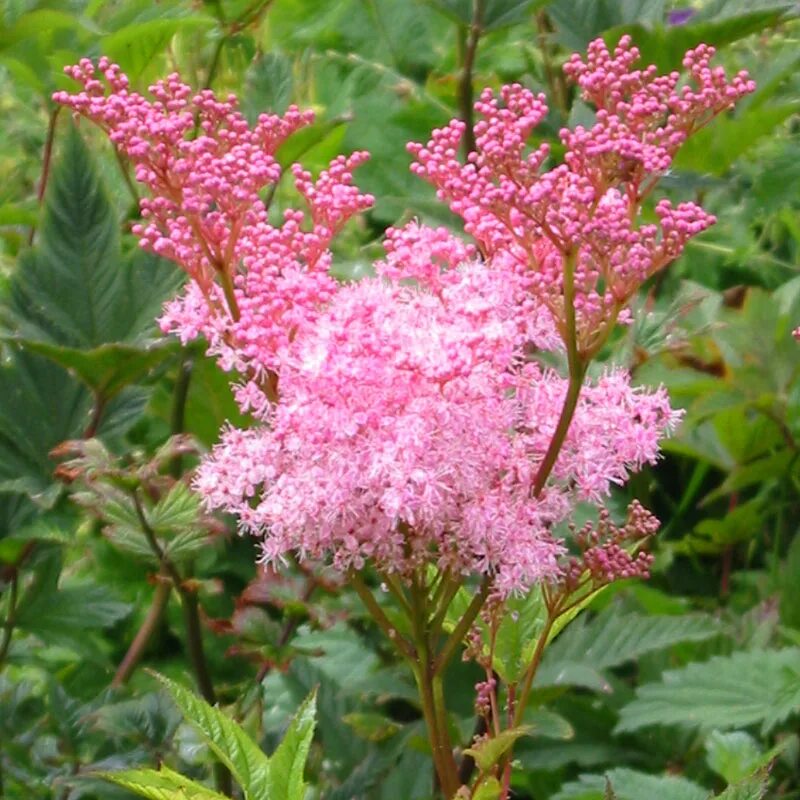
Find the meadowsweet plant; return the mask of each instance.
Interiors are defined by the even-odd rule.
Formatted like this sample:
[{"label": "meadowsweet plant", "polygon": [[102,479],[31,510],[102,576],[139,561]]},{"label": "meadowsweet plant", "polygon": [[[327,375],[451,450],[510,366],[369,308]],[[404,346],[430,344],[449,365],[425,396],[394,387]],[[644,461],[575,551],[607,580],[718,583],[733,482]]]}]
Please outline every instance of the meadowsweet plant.
[{"label": "meadowsweet plant", "polygon": [[[686,54],[683,74],[636,68],[638,52],[626,36],[612,52],[599,40],[567,62],[565,72],[596,111],[594,126],[561,131],[565,157],[554,164],[546,145],[529,146],[530,135],[548,113],[544,97],[516,84],[483,93],[476,104],[475,149],[464,162],[457,157],[466,126],[458,119],[433,132],[428,144],[410,144],[414,170],[462,220],[468,239],[414,222],[388,232],[376,277],[340,286],[329,276],[330,242],[347,221],[373,201],[354,187],[352,173],[367,154],[339,157],[315,179],[298,164],[289,168],[308,209],[286,211],[280,223],[268,218],[269,201],[284,170],[276,155],[281,142],[312,119],[294,107],[281,116],[262,115],[251,129],[236,108],[236,98],[194,93],[174,75],[150,88],[150,99],[132,91],[117,65],[86,60],[66,71],[84,86],[78,94],[58,93],[55,99],[102,126],[150,192],[135,230],[143,247],[175,260],[190,278],[182,295],[166,306],[160,325],[186,341],[202,335],[236,385],[237,403],[261,422],[250,429],[227,428],[193,480],[207,507],[236,514],[242,530],[259,538],[266,563],[325,559],[341,570],[415,674],[440,790],[444,797],[508,798],[514,740],[525,733],[525,708],[546,645],[596,592],[616,579],[647,576],[651,561],[641,544],[659,527],[656,518],[635,502],[617,522],[602,506],[612,487],[658,456],[659,442],[680,420],[663,389],[634,388],[625,372],[609,369],[590,381],[586,371],[615,328],[630,321],[629,302],[644,281],[670,263],[714,219],[694,203],[656,202],[652,221],[642,221],[642,210],[684,140],[755,88],[744,72],[731,78],[710,63],[714,49],[702,45]],[[487,678],[476,687],[477,732],[471,742],[452,741],[443,680],[448,662],[459,653],[485,668]],[[524,621],[529,638],[510,658],[502,639]],[[576,530],[572,520],[578,502],[596,506],[596,521]]]}]

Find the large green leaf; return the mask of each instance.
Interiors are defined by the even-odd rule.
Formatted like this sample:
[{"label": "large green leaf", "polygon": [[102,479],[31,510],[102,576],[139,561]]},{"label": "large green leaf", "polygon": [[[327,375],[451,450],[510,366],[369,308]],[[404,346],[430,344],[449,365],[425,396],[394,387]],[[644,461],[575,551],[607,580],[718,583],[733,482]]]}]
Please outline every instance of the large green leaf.
[{"label": "large green leaf", "polygon": [[[0,365],[0,490],[26,493],[41,506],[50,506],[60,491],[53,478],[55,463],[49,457],[49,452],[62,441],[81,437],[90,420],[92,404],[89,393],[63,369],[36,355],[9,346]],[[98,433],[110,435],[117,432],[142,410],[141,397],[130,390],[109,403]]]},{"label": "large green leaf", "polygon": [[38,353],[78,376],[87,387],[106,402],[114,397],[128,385],[138,382],[179,350],[177,342],[166,340],[162,343],[145,348],[119,343],[103,344],[90,350],[55,345],[48,342],[17,338],[18,345],[31,352]]},{"label": "large green leaf", "polygon": [[665,4],[664,0],[556,0],[548,6],[548,13],[556,27],[556,38],[567,47],[576,50],[582,50],[593,38],[614,27],[632,23],[649,24],[657,23],[663,21]]},{"label": "large green leaf", "polygon": [[580,667],[598,671],[617,666],[647,653],[685,641],[701,641],[719,633],[719,626],[709,617],[703,615],[651,616],[636,614],[622,614],[612,606],[589,622],[584,618],[573,623],[547,650],[537,678],[537,685],[563,684],[570,682],[570,674]]},{"label": "large green leaf", "polygon": [[655,725],[683,725],[710,729],[717,728],[725,730],[759,724],[767,731],[800,708],[800,648],[788,648],[781,650],[757,650],[716,657],[702,663],[693,663],[682,669],[666,672],[659,683],[646,684],[637,690],[635,699],[622,709],[616,731],[625,732]]},{"label": "large green leaf", "polygon": [[114,213],[87,147],[74,127],[69,126],[48,186],[42,222],[36,247],[23,253],[11,278],[7,301],[0,314],[10,332],[22,337],[64,347],[92,349],[110,342],[137,343],[154,331],[154,321],[164,300],[175,292],[180,282],[180,271],[173,265],[138,251],[131,255],[123,255]]},{"label": "large green leaf", "polygon": [[156,676],[167,689],[186,719],[198,729],[214,753],[230,770],[244,791],[247,800],[271,800],[270,785],[270,760],[237,723],[218,709],[213,707],[189,690],[161,675]]},{"label": "large green leaf", "polygon": [[724,2],[711,5],[685,25],[648,24],[643,20],[633,17],[603,32],[603,37],[610,46],[615,45],[623,34],[630,34],[641,53],[641,64],[654,64],[663,72],[680,68],[685,52],[703,42],[718,48],[759,32],[781,20],[792,7],[791,2],[747,2],[743,4]]}]

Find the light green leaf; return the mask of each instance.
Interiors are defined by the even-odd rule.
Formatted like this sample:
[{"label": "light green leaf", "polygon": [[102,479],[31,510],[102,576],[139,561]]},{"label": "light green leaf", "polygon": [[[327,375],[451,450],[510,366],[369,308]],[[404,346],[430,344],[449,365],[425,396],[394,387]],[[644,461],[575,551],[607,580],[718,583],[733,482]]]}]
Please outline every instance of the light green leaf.
[{"label": "light green leaf", "polygon": [[734,783],[747,777],[764,764],[760,762],[764,755],[762,748],[756,740],[749,734],[743,731],[735,731],[729,732],[713,731],[706,740],[707,762],[710,768],[729,783]]},{"label": "light green leaf", "polygon": [[638,689],[634,700],[622,709],[616,730],[620,732],[631,731],[650,726],[679,724],[703,728],[733,729],[760,723],[766,731],[800,708],[800,680],[797,669],[800,659],[800,648],[789,648],[781,650],[761,650],[735,653],[729,656],[719,656],[702,663],[693,663],[682,669],[665,672],[660,683],[645,684]]},{"label": "light green leaf", "polygon": [[214,753],[229,769],[245,792],[246,800],[271,800],[270,787],[270,763],[267,757],[238,724],[218,709],[211,706],[192,692],[162,675],[156,674],[157,679],[165,686],[188,722],[198,729]]},{"label": "light green leaf", "polygon": [[134,769],[115,772],[98,773],[98,777],[115,784],[150,800],[226,800],[225,796],[215,791],[177,773],[162,765],[159,770],[145,769]]},{"label": "light green leaf", "polygon": [[766,797],[766,792],[768,788],[768,778],[767,773],[762,773],[750,777],[734,785],[730,786],[720,794],[716,796],[719,800],[761,800]]},{"label": "light green leaf", "polygon": [[270,758],[270,789],[269,800],[303,800],[305,790],[304,777],[304,769],[313,737],[316,721],[316,692],[312,692],[295,715],[279,745]]},{"label": "light green leaf", "polygon": [[484,781],[476,791],[472,795],[472,800],[496,800],[501,796],[502,787],[496,777],[490,777],[488,780]]},{"label": "light green leaf", "polygon": [[531,734],[531,727],[524,725],[502,731],[497,735],[482,741],[473,747],[464,750],[464,752],[472,757],[482,773],[492,768],[506,752],[510,750],[518,739]]}]

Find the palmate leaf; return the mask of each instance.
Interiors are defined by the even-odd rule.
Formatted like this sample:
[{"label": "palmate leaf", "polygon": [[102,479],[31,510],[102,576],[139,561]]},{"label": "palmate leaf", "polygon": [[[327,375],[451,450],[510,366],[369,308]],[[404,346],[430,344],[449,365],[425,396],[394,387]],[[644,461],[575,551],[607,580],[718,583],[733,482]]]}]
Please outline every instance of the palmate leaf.
[{"label": "palmate leaf", "polygon": [[166,688],[185,718],[198,729],[214,753],[228,768],[243,789],[247,800],[272,800],[270,788],[270,760],[236,722],[189,690],[161,675],[155,675]]},{"label": "palmate leaf", "polygon": [[719,626],[709,616],[701,615],[660,616],[633,614],[620,614],[613,606],[590,621],[577,620],[547,650],[537,678],[537,685],[571,684],[570,675],[582,675],[581,668],[590,670],[596,674],[605,669],[617,666],[645,654],[682,642],[705,640],[719,633]]},{"label": "palmate leaf", "polygon": [[102,778],[150,800],[226,800],[225,796],[203,785],[181,775],[162,765],[161,770],[143,769],[134,769],[115,772],[98,773],[98,777]]},{"label": "palmate leaf", "polygon": [[782,650],[757,650],[716,657],[706,662],[690,664],[685,668],[664,673],[661,682],[643,685],[637,690],[635,699],[621,710],[620,720],[616,728],[617,732],[631,731],[650,726],[679,724],[704,728],[726,730],[760,724],[765,731],[770,729],[800,708],[800,648],[787,648]]}]

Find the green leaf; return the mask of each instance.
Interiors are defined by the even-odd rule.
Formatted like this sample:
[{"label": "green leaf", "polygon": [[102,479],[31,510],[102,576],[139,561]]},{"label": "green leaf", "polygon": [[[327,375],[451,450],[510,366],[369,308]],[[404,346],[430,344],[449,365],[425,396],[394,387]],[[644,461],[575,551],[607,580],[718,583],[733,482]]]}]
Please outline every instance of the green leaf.
[{"label": "green leaf", "polygon": [[569,683],[570,668],[576,674],[575,667],[583,667],[596,673],[637,658],[646,653],[662,649],[684,641],[702,641],[719,633],[719,626],[709,617],[702,615],[660,616],[633,614],[620,614],[616,607],[611,606],[589,622],[584,619],[573,624],[547,649],[537,679],[537,686]]},{"label": "green leaf", "polygon": [[576,50],[583,50],[588,42],[609,29],[629,23],[640,23],[649,24],[661,22],[664,16],[664,0],[557,0],[548,6],[548,13],[556,27],[556,39],[568,48]]},{"label": "green leaf", "polygon": [[609,788],[617,800],[708,800],[708,791],[685,778],[673,776],[657,776],[622,768],[609,771],[603,775],[582,775],[578,781],[565,784],[551,800],[607,800]]},{"label": "green leaf", "polygon": [[344,715],[343,721],[350,726],[358,737],[368,741],[377,742],[383,741],[397,734],[401,729],[400,725],[381,713],[375,712],[355,712]]},{"label": "green leaf", "polygon": [[148,520],[151,526],[158,532],[179,529],[194,525],[200,512],[200,500],[199,495],[191,491],[185,484],[178,482],[158,502],[148,514]]},{"label": "green leaf", "polygon": [[529,705],[526,709],[523,718],[525,725],[530,728],[530,737],[559,740],[570,740],[574,738],[575,731],[571,723],[563,716],[547,709],[533,707]]},{"label": "green leaf", "polygon": [[766,793],[768,788],[768,775],[764,772],[752,776],[734,785],[730,786],[720,794],[716,796],[719,800],[761,800],[766,797]]},{"label": "green leaf", "polygon": [[86,386],[105,401],[112,399],[127,386],[140,381],[179,349],[175,341],[167,340],[144,349],[117,343],[104,344],[89,350],[54,345],[47,342],[24,339],[17,339],[18,345],[29,351],[37,353],[49,359],[78,376]]},{"label": "green leaf", "polygon": [[265,113],[282,114],[291,102],[293,87],[292,63],[288,57],[278,52],[268,52],[260,55],[252,61],[246,72],[242,104],[243,110],[250,124],[254,124],[260,114]]},{"label": "green leaf", "polygon": [[36,594],[32,601],[24,604],[20,607],[17,617],[17,626],[46,639],[55,634],[66,634],[71,631],[84,631],[99,628],[109,627],[130,613],[132,606],[119,601],[105,586],[90,584],[58,588],[54,583],[45,591]]},{"label": "green leaf", "polygon": [[700,131],[689,139],[681,148],[674,162],[676,168],[721,176],[727,172],[736,160],[741,156],[761,138],[770,134],[782,123],[800,108],[798,103],[793,102],[767,107],[756,106],[735,117],[724,116],[717,119],[711,126]]},{"label": "green leaf", "polygon": [[635,699],[621,710],[617,731],[625,732],[655,725],[684,725],[709,729],[732,729],[760,723],[766,731],[800,708],[800,678],[796,670],[800,661],[800,648],[788,648],[781,650],[756,650],[715,657],[704,663],[693,663],[682,669],[665,672],[660,683],[645,684],[637,690]]},{"label": "green leaf", "polygon": [[[665,26],[661,24],[648,24],[643,20],[632,17],[603,32],[603,37],[609,46],[616,45],[622,35],[630,34],[641,53],[641,65],[655,64],[663,73],[679,68],[685,52],[703,42],[718,48],[759,32],[781,20],[793,6],[791,2],[778,2],[733,4],[725,0],[722,4],[717,4],[718,14],[711,4],[687,24],[674,26]],[[589,40],[585,40],[577,49],[582,49]],[[570,5],[564,0],[563,5]]]},{"label": "green leaf", "polygon": [[510,750],[518,739],[531,734],[531,727],[524,725],[502,731],[497,735],[482,741],[473,747],[464,750],[465,754],[471,755],[482,773],[492,768],[506,752]]},{"label": "green leaf", "polygon": [[[123,257],[116,219],[90,153],[74,126],[69,126],[49,183],[37,246],[21,255],[11,279],[5,308],[0,308],[0,320],[21,339],[43,342],[62,348],[94,349],[111,342],[138,343],[154,330],[154,321],[165,299],[175,292],[181,280],[180,271],[171,264],[139,251],[128,257]],[[109,351],[102,351],[94,356],[94,372],[108,367]]]},{"label": "green leaf", "polygon": [[215,791],[177,773],[162,765],[159,770],[145,769],[133,769],[116,772],[97,773],[98,777],[115,784],[150,800],[226,800],[225,796]]},{"label": "green leaf", "polygon": [[238,724],[218,709],[213,707],[190,691],[162,675],[155,674],[156,678],[165,686],[188,722],[198,729],[214,753],[230,770],[244,791],[247,800],[271,800],[270,789],[270,762],[267,757]]},{"label": "green leaf", "polygon": [[729,783],[735,783],[749,776],[770,761],[771,757],[767,754],[767,762],[763,761],[765,755],[759,743],[749,734],[743,731],[735,731],[729,732],[713,731],[706,740],[707,762],[709,767]]},{"label": "green leaf", "polygon": [[316,690],[304,702],[292,720],[280,744],[270,758],[270,789],[269,800],[303,800],[305,793],[304,770],[314,733],[316,721]]},{"label": "green leaf", "polygon": [[498,800],[501,794],[502,787],[499,781],[494,777],[490,777],[482,783],[478,789],[471,796],[472,800]]}]

